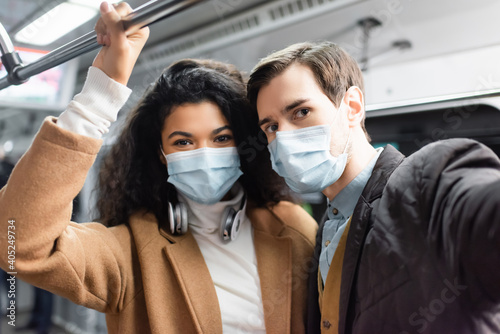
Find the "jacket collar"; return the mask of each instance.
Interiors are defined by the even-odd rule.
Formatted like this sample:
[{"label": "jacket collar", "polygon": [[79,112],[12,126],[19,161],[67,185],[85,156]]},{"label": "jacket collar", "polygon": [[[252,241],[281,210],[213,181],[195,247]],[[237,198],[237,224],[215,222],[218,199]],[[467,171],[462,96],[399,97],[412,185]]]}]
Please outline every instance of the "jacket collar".
[{"label": "jacket collar", "polygon": [[[261,288],[265,322],[267,333],[284,332],[290,332],[292,301],[292,243],[290,238],[282,235],[286,225],[272,211],[266,208],[255,208],[248,202],[247,215],[251,222],[254,230],[254,242]],[[221,316],[219,307],[207,310],[206,304],[218,305],[218,301],[211,277],[195,239],[189,231],[185,235],[175,236],[160,227],[159,233],[171,243],[164,247],[164,251],[178,280],[183,295],[191,310],[191,317],[202,333],[211,333],[222,332]],[[184,277],[196,277],[197,279],[185,280]]]},{"label": "jacket collar", "polygon": [[290,326],[291,320],[292,298],[292,243],[290,238],[282,235],[285,225],[277,215],[267,208],[256,208],[247,212],[254,228],[254,243],[258,266],[262,296],[266,329],[266,333],[274,333],[291,332]]},{"label": "jacket collar", "polygon": [[200,250],[192,234],[188,231],[186,234],[179,236],[168,235],[167,239],[173,243],[164,247],[163,249],[177,280],[178,285],[190,312],[193,323],[199,333],[218,333],[222,332],[222,324],[220,311],[220,307],[210,307],[210,305],[218,305],[218,298],[215,289],[213,285],[211,276]]},{"label": "jacket collar", "polygon": [[340,302],[339,329],[339,333],[345,333],[350,298],[353,286],[354,278],[361,254],[361,250],[363,246],[372,209],[371,203],[381,196],[389,178],[394,171],[401,163],[405,157],[391,145],[387,145],[381,154],[375,165],[372,174],[365,187],[362,194],[357,203],[352,217],[353,217],[347,239],[342,272]]},{"label": "jacket collar", "polygon": [[[222,325],[219,307],[207,307],[207,305],[218,306],[218,301],[211,277],[200,250],[193,236],[189,231],[185,235],[174,236],[163,229],[152,213],[139,212],[130,218],[130,225],[134,238],[137,247],[143,282],[147,279],[148,285],[143,286],[147,305],[155,305],[148,310],[152,321],[162,319],[164,313],[169,311],[168,299],[182,297],[188,307],[192,324],[198,333],[222,333]],[[162,323],[153,323],[152,326],[163,327]],[[166,283],[167,287],[161,288]],[[159,253],[165,255],[159,257]]]},{"label": "jacket collar", "polygon": [[405,158],[405,156],[391,145],[387,145],[382,152],[374,167],[372,174],[361,196],[369,203],[380,197],[390,176],[393,172],[402,162]]}]

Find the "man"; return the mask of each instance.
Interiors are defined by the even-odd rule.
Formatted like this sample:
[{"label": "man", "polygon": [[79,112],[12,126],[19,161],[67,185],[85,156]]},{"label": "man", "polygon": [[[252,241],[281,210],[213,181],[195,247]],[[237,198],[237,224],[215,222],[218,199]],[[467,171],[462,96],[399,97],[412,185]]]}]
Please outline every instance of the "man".
[{"label": "man", "polygon": [[260,127],[267,136],[273,169],[284,178],[291,188],[300,193],[320,191],[328,198],[327,220],[319,225],[315,255],[316,269],[311,274],[310,307],[308,327],[310,333],[500,333],[500,161],[492,151],[477,142],[465,139],[448,140],[431,144],[407,158],[391,146],[376,150],[370,145],[364,126],[365,116],[362,73],[354,60],[335,44],[325,42],[318,44],[305,43],[293,45],[261,60],[252,71],[248,85],[248,97],[258,113]]}]

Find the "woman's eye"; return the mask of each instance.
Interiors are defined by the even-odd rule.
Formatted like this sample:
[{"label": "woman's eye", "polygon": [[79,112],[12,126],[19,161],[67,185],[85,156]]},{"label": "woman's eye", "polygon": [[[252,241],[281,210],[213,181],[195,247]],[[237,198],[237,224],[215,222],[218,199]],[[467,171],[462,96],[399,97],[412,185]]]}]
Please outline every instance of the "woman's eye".
[{"label": "woman's eye", "polygon": [[231,140],[234,138],[230,135],[223,135],[216,137],[214,141],[217,142],[226,142]]},{"label": "woman's eye", "polygon": [[185,146],[190,144],[191,143],[187,140],[183,139],[181,140],[179,140],[175,141],[174,145],[179,146]]},{"label": "woman's eye", "polygon": [[277,131],[278,129],[278,125],[276,124],[272,124],[265,128],[265,132],[271,134]]},{"label": "woman's eye", "polygon": [[310,109],[306,108],[301,108],[303,109],[300,109],[296,111],[294,116],[296,117],[294,118],[302,118],[306,116],[310,113]]}]

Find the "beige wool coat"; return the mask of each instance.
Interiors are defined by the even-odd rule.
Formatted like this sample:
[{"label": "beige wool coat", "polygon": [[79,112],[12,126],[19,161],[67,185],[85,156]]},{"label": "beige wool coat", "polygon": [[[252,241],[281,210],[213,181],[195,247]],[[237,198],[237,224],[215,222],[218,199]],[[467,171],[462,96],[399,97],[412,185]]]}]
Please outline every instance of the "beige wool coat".
[{"label": "beige wool coat", "polygon": [[[0,265],[6,272],[16,271],[21,279],[85,306],[106,313],[108,333],[222,333],[222,327],[220,310],[216,293],[210,274],[195,240],[189,232],[181,236],[174,236],[160,228],[154,216],[148,213],[138,213],[126,224],[108,228],[98,223],[77,224],[70,221],[73,199],[79,193],[103,141],[75,134],[57,127],[55,118],[48,118],[44,122],[31,147],[16,166],[7,185],[0,192]],[[310,270],[317,225],[310,216],[299,207],[290,203],[280,203],[271,209],[255,208],[246,210],[254,228],[254,241],[264,309],[266,333],[305,333],[306,305],[306,282]],[[9,224],[15,226],[15,269],[10,269],[7,257],[8,242],[7,233]]]}]

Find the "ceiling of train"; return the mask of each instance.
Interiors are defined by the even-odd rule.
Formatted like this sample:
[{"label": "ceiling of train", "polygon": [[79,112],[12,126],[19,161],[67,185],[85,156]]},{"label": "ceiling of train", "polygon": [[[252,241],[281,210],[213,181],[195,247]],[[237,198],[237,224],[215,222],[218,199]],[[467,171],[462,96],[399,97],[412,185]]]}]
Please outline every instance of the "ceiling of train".
[{"label": "ceiling of train", "polygon": [[[348,49],[360,48],[358,21],[367,17],[374,17],[381,21],[382,27],[373,31],[369,44],[370,55],[374,58],[388,50],[395,41],[408,40],[412,46],[411,50],[400,54],[396,57],[389,57],[386,62],[404,61],[500,43],[500,34],[494,33],[500,26],[500,21],[497,17],[500,7],[497,0],[324,0],[291,1],[235,0],[207,0],[185,11],[152,26],[150,39],[147,48],[210,25],[217,24],[248,11],[274,3],[281,2],[291,4],[298,2],[314,4],[330,2],[339,5],[305,20],[299,16],[297,21],[289,20],[289,24],[258,38],[263,52],[279,48],[290,41],[309,39],[326,39],[338,42]],[[0,21],[12,36],[34,17],[47,10],[63,0],[0,0]],[[44,48],[51,50],[92,30],[94,19]],[[129,0],[128,3],[135,8],[147,2],[147,0]],[[92,58],[87,55],[80,63],[81,68],[87,68]],[[239,62],[236,56],[234,62]]]},{"label": "ceiling of train", "polygon": [[[179,35],[188,33],[193,30],[221,20],[269,1],[261,0],[206,0],[187,10],[155,24],[147,44],[151,46]],[[65,0],[0,0],[0,21],[3,25],[11,37],[35,18],[41,16],[41,13],[45,13]],[[52,50],[92,30],[97,17],[75,29],[71,32],[52,43],[42,47],[43,49]],[[147,0],[128,0],[127,2],[132,8],[136,8],[150,1]],[[30,45],[14,42],[15,45],[30,47]],[[96,3],[100,0],[78,0],[82,2],[86,1]],[[111,2],[119,2],[116,0],[108,0]],[[87,67],[88,64],[82,66]]]},{"label": "ceiling of train", "polygon": [[[213,47],[200,53],[233,63],[248,72],[261,56],[295,42],[307,40],[330,40],[340,44],[361,60],[364,48],[359,21],[368,17],[374,17],[382,23],[381,27],[371,30],[368,46],[370,66],[380,66],[441,55],[500,44],[500,21],[498,17],[500,2],[496,0],[307,0],[206,0],[200,4],[152,26],[150,38],[143,54],[146,60],[153,59],[167,45],[173,45],[174,41],[189,42],[189,36],[218,27],[225,29],[226,22],[234,22],[248,13],[256,13],[263,26],[268,25],[269,29],[255,29],[237,41],[227,38],[226,43],[213,43]],[[63,0],[0,0],[0,21],[12,37],[38,14],[54,6]],[[23,133],[27,138],[35,131],[43,113],[35,110],[17,110],[0,106],[0,145],[8,135]],[[52,50],[92,30],[94,19],[47,46],[46,50]],[[271,25],[269,15],[259,15],[259,10],[269,9],[274,4],[283,6],[271,13],[272,19],[276,15],[285,17],[280,24]],[[92,60],[93,54],[79,57],[80,83]],[[399,41],[408,41],[412,48],[402,51],[392,46]],[[128,0],[129,4],[135,8],[147,2],[146,0]],[[301,15],[305,7],[316,8],[313,15]],[[179,57],[185,55],[192,56],[188,53],[179,53]],[[159,60],[169,61],[168,57]],[[18,45],[26,47],[31,45]]]}]

